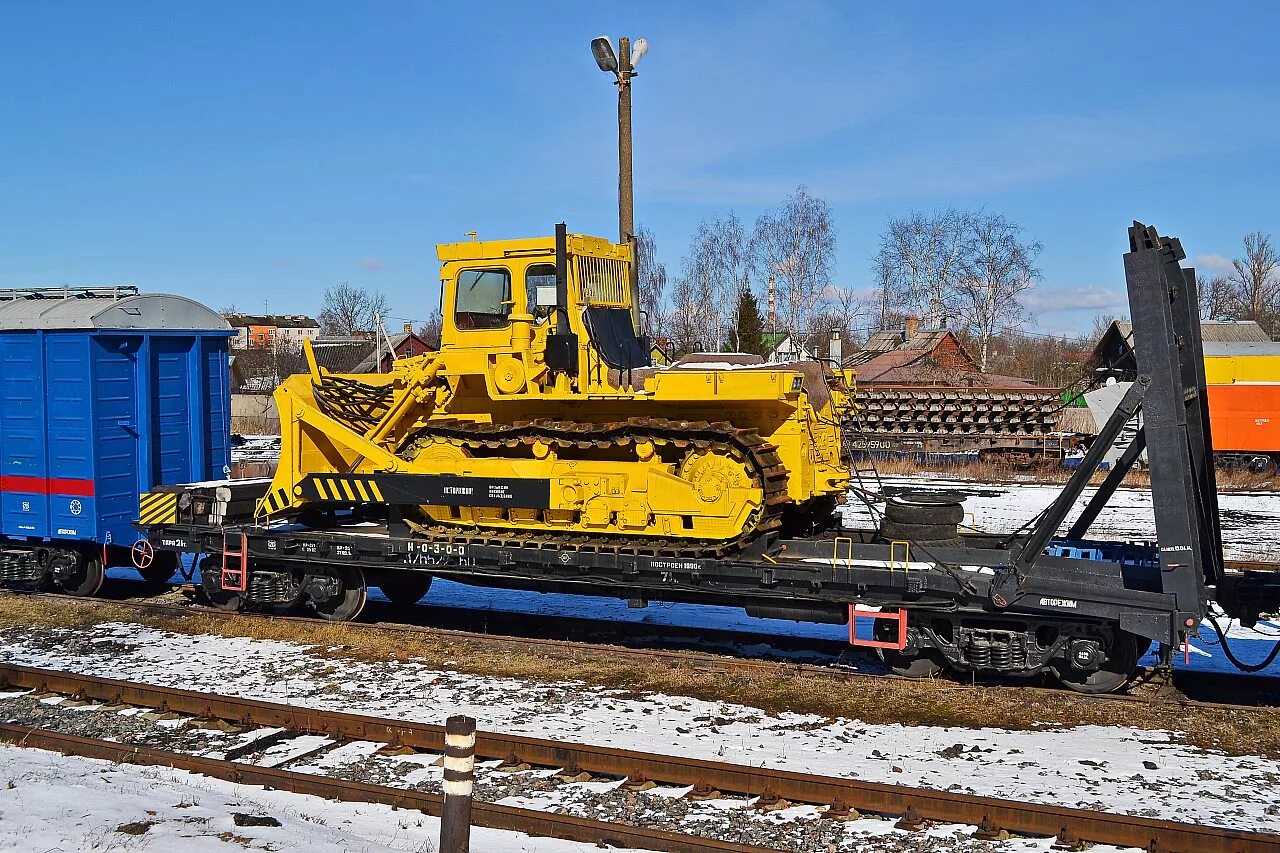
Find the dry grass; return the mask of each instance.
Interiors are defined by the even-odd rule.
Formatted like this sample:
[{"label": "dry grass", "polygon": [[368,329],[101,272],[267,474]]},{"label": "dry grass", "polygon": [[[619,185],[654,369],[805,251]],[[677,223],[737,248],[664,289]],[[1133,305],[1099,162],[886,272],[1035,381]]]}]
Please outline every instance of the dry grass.
[{"label": "dry grass", "polygon": [[[1070,478],[1072,470],[1063,468],[1054,461],[1022,467],[1003,462],[976,462],[951,464],[925,463],[909,459],[877,460],[876,467],[882,476],[909,476],[925,473],[944,472],[949,475],[986,484],[1003,484],[1026,483],[1062,485]],[[1266,491],[1280,489],[1280,480],[1264,475],[1253,474],[1246,471],[1217,470],[1216,477],[1220,491]],[[1138,488],[1150,488],[1150,478],[1147,471],[1130,470],[1121,485]],[[1091,483],[1100,485],[1107,473],[1099,470],[1091,479]]]},{"label": "dry grass", "polygon": [[776,713],[784,710],[877,723],[1028,729],[1034,726],[1119,725],[1180,733],[1189,744],[1236,755],[1280,756],[1280,709],[1242,710],[1090,700],[1067,693],[1049,693],[1011,687],[972,687],[944,680],[925,682],[868,679],[842,683],[820,676],[779,669],[736,674],[672,665],[669,660],[639,658],[606,650],[567,650],[553,655],[522,649],[518,639],[501,647],[467,639],[385,630],[358,625],[292,621],[206,614],[154,615],[116,604],[0,596],[0,631],[16,641],[30,628],[87,627],[106,621],[134,622],[174,632],[278,640],[314,647],[314,654],[328,663],[340,658],[370,662],[413,660],[430,666],[486,675],[557,682],[569,679],[607,688],[688,696],[704,700],[734,702]]}]

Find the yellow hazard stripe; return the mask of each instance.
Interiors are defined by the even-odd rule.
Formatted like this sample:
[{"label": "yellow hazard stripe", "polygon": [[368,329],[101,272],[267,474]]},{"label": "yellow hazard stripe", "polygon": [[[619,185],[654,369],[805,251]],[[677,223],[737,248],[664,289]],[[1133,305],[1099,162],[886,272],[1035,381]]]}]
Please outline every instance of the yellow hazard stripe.
[{"label": "yellow hazard stripe", "polygon": [[319,478],[313,477],[313,483],[317,492],[322,500],[327,500],[330,499],[323,486],[323,481]]},{"label": "yellow hazard stripe", "polygon": [[177,519],[177,511],[178,495],[169,493],[149,493],[140,496],[139,522],[145,524],[174,523]]},{"label": "yellow hazard stripe", "polygon": [[375,480],[368,481],[368,486],[375,500],[379,502],[385,502],[382,494]]},{"label": "yellow hazard stripe", "polygon": [[362,500],[369,501],[370,498],[363,481],[357,479],[353,481],[356,490]]},{"label": "yellow hazard stripe", "polygon": [[339,482],[348,499],[354,501],[356,498],[349,482],[345,480],[338,481]]},{"label": "yellow hazard stripe", "polygon": [[172,493],[142,493],[140,496],[140,506],[145,507],[157,504],[162,503],[168,500],[176,500],[176,495]]}]

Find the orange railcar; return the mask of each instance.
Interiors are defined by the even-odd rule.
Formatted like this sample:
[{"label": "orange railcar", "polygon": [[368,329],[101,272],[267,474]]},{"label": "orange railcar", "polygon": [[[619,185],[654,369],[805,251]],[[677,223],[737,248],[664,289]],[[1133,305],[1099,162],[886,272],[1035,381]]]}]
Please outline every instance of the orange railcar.
[{"label": "orange railcar", "polygon": [[1214,447],[1220,463],[1235,467],[1246,466],[1258,471],[1272,470],[1280,454],[1280,343],[1209,343],[1204,344],[1208,403]]}]

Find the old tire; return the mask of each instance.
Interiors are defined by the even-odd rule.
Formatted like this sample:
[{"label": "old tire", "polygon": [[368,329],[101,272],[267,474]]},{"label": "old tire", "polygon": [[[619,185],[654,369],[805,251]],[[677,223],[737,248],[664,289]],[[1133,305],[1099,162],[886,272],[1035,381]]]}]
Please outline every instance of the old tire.
[{"label": "old tire", "polygon": [[1126,686],[1135,676],[1141,651],[1139,638],[1127,632],[1117,630],[1108,653],[1108,658],[1098,670],[1090,672],[1078,670],[1066,661],[1057,661],[1051,665],[1051,669],[1062,685],[1076,692],[1087,694],[1104,694],[1116,692]]},{"label": "old tire", "polygon": [[378,580],[377,585],[388,600],[398,607],[407,607],[418,603],[428,592],[432,583],[432,576],[427,574],[412,572],[397,572],[386,574]]},{"label": "old tire", "polygon": [[963,506],[953,499],[918,493],[911,493],[889,498],[886,503],[885,519],[897,524],[926,525],[957,525],[963,520],[964,514]]},{"label": "old tire", "polygon": [[886,517],[882,523],[880,535],[885,539],[893,541],[900,540],[919,542],[935,542],[957,538],[956,524],[912,524],[895,522]]}]

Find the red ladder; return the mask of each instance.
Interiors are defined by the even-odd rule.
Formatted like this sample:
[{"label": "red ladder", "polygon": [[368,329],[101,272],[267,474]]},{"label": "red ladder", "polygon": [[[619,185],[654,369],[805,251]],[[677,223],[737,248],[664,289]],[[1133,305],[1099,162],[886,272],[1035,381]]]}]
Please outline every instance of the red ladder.
[{"label": "red ladder", "polygon": [[[233,551],[228,547],[225,537],[223,542],[220,586],[224,591],[243,593],[247,590],[248,570],[248,557],[247,534],[240,533],[239,551]],[[228,565],[228,557],[236,557],[239,561],[238,567],[232,567]]]}]

